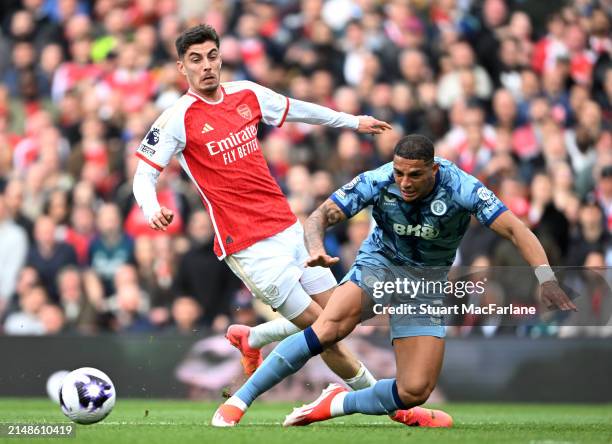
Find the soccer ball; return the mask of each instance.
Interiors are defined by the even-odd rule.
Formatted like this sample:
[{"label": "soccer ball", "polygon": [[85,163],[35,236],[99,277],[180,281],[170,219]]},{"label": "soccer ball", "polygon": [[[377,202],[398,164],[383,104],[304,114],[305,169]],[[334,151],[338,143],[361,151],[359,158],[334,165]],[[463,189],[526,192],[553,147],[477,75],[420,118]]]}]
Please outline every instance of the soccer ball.
[{"label": "soccer ball", "polygon": [[111,411],[115,403],[116,395],[114,385],[108,376],[101,371],[94,368],[84,367],[73,371],[66,376],[63,381],[59,393],[60,406],[64,414],[73,421],[80,424],[90,424],[98,422],[104,419]]}]

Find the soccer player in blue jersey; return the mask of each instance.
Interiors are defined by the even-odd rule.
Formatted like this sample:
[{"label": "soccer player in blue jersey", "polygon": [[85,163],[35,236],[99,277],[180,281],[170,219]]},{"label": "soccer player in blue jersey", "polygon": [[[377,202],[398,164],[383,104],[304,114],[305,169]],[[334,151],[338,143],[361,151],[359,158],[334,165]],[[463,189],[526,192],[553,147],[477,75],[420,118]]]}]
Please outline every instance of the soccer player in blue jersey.
[{"label": "soccer player in blue jersey", "polygon": [[[393,161],[375,170],[363,173],[337,191],[310,216],[305,224],[305,242],[310,255],[307,265],[328,267],[339,261],[326,253],[322,242],[326,228],[353,216],[366,207],[373,206],[373,214],[377,227],[361,247],[354,264],[332,296],[322,313],[312,326],[283,340],[273,351],[253,375],[217,412],[230,409],[240,417],[257,397],[284,378],[300,369],[310,358],[348,335],[362,319],[362,298],[377,298],[374,287],[379,280],[393,281],[397,278],[419,279],[429,275],[425,270],[438,270],[436,279],[444,280],[472,215],[501,236],[512,241],[526,261],[533,267],[540,283],[542,300],[549,308],[557,307],[563,310],[576,310],[575,306],[559,286],[542,247],[535,235],[482,183],[447,160],[435,157],[433,143],[423,136],[411,135],[401,139],[396,146]],[[391,334],[397,365],[396,378],[378,381],[373,387],[353,392],[337,384],[332,384],[312,403],[294,410],[285,420],[284,425],[303,425],[353,413],[380,415],[408,409],[409,414],[418,416],[419,425],[438,426],[451,426],[452,418],[444,412],[415,408],[426,401],[436,384],[443,360],[445,328],[436,316],[390,316]],[[414,302],[441,303],[442,295],[418,294]]]}]

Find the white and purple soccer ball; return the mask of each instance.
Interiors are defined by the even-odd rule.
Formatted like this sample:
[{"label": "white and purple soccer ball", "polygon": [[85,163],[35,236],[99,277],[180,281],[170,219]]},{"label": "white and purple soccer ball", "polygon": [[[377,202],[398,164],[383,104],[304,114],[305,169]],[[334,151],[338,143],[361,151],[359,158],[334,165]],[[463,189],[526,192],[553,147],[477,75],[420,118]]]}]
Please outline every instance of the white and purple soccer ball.
[{"label": "white and purple soccer ball", "polygon": [[108,376],[101,371],[90,367],[84,367],[73,371],[64,378],[59,393],[60,406],[64,414],[73,421],[80,424],[92,424],[103,420],[111,411],[115,404],[116,396],[114,385]]}]

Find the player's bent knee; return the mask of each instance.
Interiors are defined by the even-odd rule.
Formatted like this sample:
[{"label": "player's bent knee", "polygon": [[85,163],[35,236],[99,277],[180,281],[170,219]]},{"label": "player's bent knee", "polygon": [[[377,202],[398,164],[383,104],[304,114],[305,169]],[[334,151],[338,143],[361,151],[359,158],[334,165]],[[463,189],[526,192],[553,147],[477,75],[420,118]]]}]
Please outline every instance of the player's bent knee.
[{"label": "player's bent knee", "polygon": [[291,322],[303,330],[304,329],[313,324],[316,320],[321,310],[315,310],[311,305],[306,310],[297,316],[291,319]]},{"label": "player's bent knee", "polygon": [[[288,298],[293,298],[293,301],[288,301],[279,307],[279,312],[302,330],[312,325],[318,318],[322,311],[321,307],[316,302],[309,299],[310,303],[302,310],[297,310],[299,313],[297,316],[287,316],[287,310],[284,310],[286,304],[293,302],[294,307],[299,305],[296,301],[303,299],[307,296],[301,287],[297,286],[293,288],[298,291],[291,293]],[[290,309],[291,312],[295,312],[296,310]]]},{"label": "player's bent knee", "polygon": [[433,390],[433,385],[426,383],[428,382],[418,383],[402,383],[398,381],[398,395],[404,404],[409,407],[420,405],[425,403]]}]

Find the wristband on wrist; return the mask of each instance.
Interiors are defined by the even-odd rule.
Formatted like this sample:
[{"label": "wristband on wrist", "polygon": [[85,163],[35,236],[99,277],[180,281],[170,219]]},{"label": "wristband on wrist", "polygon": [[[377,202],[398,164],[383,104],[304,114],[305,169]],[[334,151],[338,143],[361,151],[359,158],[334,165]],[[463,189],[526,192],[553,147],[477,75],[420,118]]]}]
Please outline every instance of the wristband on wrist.
[{"label": "wristband on wrist", "polygon": [[535,268],[535,275],[541,285],[546,282],[555,281],[557,280],[553,271],[551,267],[547,264],[543,264]]}]

